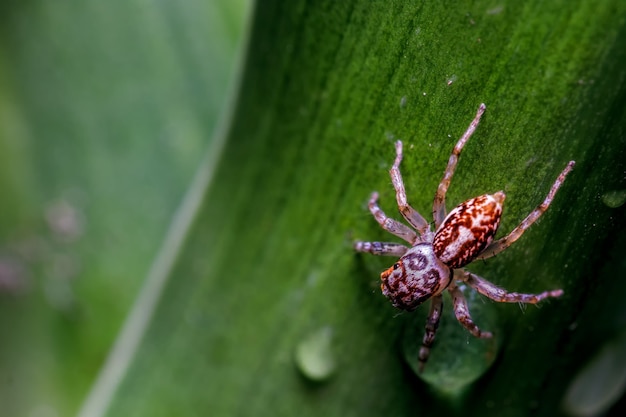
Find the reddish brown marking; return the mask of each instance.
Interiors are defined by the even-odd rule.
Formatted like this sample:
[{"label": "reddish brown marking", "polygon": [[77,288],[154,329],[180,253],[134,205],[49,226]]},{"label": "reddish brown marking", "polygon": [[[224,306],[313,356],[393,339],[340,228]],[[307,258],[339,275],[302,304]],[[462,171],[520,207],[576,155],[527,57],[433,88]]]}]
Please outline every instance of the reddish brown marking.
[{"label": "reddish brown marking", "polygon": [[[449,268],[459,268],[471,262],[493,239],[498,227],[502,211],[501,203],[504,199],[504,194],[500,192],[492,196],[484,195],[466,201],[455,208],[444,221],[436,233],[433,243],[435,253]],[[462,231],[471,235],[465,238],[460,237]]]}]

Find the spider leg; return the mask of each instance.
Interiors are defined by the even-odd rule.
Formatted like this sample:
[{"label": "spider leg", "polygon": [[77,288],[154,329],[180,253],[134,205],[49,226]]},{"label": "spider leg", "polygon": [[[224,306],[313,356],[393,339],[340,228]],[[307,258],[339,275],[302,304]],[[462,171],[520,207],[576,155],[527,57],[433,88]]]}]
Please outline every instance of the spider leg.
[{"label": "spider leg", "polygon": [[438,328],[442,309],[443,306],[442,295],[438,295],[431,298],[431,302],[429,314],[426,322],[425,331],[421,347],[420,347],[418,359],[419,359],[419,372],[422,372],[428,359],[435,337],[436,332]]},{"label": "spider leg", "polygon": [[471,317],[466,299],[463,293],[457,285],[453,281],[448,288],[448,290],[453,298],[454,312],[457,319],[472,335],[478,338],[492,338],[492,333],[490,332],[482,331],[474,322]]},{"label": "spider leg", "polygon": [[357,251],[370,253],[374,255],[391,256],[400,257],[404,255],[408,249],[407,247],[401,244],[396,243],[382,242],[368,242],[358,241],[354,243],[354,249]]},{"label": "spider leg", "polygon": [[457,275],[457,278],[462,280],[481,294],[497,302],[516,303],[536,304],[542,300],[551,297],[560,297],[563,293],[563,289],[558,289],[550,291],[546,291],[538,294],[529,294],[513,292],[509,292],[482,278],[474,274],[465,271]]},{"label": "spider leg", "polygon": [[563,183],[566,177],[573,168],[575,164],[575,161],[570,161],[555,181],[544,201],[533,210],[513,231],[506,236],[492,243],[484,249],[477,259],[487,259],[501,252],[510,246],[514,242],[521,237],[524,232],[548,209],[558,190]]},{"label": "spider leg", "polygon": [[412,225],[419,233],[421,235],[423,235],[429,231],[429,224],[417,211],[408,204],[404,185],[399,167],[403,157],[401,141],[397,141],[395,145],[396,149],[396,157],[390,171],[390,175],[396,194],[396,198],[399,210],[408,223]]},{"label": "spider leg", "polygon": [[445,197],[455,170],[459,156],[463,148],[476,129],[486,108],[485,104],[481,104],[478,109],[475,117],[465,132],[457,142],[451,154],[443,177],[439,185],[434,199],[433,208],[433,217],[435,221],[435,230],[437,229],[446,217],[445,201]]},{"label": "spider leg", "polygon": [[373,192],[368,203],[369,210],[383,229],[399,237],[412,244],[416,242],[417,238],[416,233],[407,226],[391,218],[387,217],[385,213],[380,208],[377,203],[378,197],[378,192]]}]

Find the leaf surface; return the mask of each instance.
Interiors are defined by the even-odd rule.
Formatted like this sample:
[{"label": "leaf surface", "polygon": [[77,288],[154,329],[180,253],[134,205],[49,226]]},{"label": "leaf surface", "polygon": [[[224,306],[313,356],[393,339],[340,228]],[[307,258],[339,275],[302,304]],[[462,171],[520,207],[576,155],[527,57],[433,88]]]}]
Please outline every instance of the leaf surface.
[{"label": "leaf surface", "polygon": [[[569,382],[604,342],[609,341],[623,325],[623,279],[624,207],[607,207],[601,196],[624,188],[625,60],[624,2],[580,1],[498,3],[488,2],[288,2],[265,1],[257,3],[236,108],[222,158],[175,263],[148,330],[105,415],[340,415],[344,416],[385,415],[559,415]],[[452,327],[437,340],[424,381],[413,373],[403,357],[403,335],[407,328],[423,327],[423,313],[398,315],[378,292],[378,274],[394,261],[353,253],[352,240],[388,240],[364,206],[371,191],[380,191],[382,209],[395,214],[394,197],[387,171],[393,160],[393,140],[404,140],[406,151],[402,167],[410,202],[426,216],[452,146],[483,101],[488,111],[462,156],[448,196],[448,208],[478,194],[503,190],[508,194],[499,236],[515,227],[544,198],[554,179],[570,159],[578,163],[547,213],[523,238],[497,258],[468,267],[473,271],[512,291],[534,292],[563,287],[565,296],[536,308],[488,303],[485,323],[493,323],[497,343],[493,365],[475,366],[483,353],[465,352],[463,345],[478,343],[454,322],[447,298],[443,320]],[[329,328],[335,368],[324,381],[311,382],[298,370],[297,352],[319,334]],[[467,381],[449,392],[445,384],[459,374]],[[484,303],[477,296],[470,307]]]}]

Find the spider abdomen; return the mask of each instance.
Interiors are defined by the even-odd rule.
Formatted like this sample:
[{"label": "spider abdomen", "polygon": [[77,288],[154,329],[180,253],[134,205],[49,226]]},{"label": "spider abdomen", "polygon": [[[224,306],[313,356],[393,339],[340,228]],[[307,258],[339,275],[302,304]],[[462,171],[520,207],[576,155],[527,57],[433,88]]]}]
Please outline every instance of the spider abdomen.
[{"label": "spider abdomen", "polygon": [[421,243],[410,248],[392,267],[381,273],[381,288],[383,293],[395,307],[409,311],[413,310],[422,303],[433,296],[439,294],[446,289],[450,282],[452,274],[450,269],[437,258],[430,243]]},{"label": "spider abdomen", "polygon": [[433,242],[434,251],[438,258],[450,268],[461,268],[474,260],[492,240],[498,228],[502,212],[502,205],[506,195],[501,191],[492,195],[486,194],[466,201],[452,210],[444,220],[436,232]]}]

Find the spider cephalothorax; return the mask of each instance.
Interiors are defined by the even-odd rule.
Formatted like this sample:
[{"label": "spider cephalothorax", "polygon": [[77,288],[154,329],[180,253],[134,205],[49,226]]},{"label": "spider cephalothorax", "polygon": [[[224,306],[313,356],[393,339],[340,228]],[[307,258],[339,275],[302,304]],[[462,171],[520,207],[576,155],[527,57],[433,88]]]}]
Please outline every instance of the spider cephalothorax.
[{"label": "spider cephalothorax", "polygon": [[459,322],[475,336],[483,338],[493,337],[490,332],[481,331],[471,319],[465,298],[455,281],[465,283],[483,295],[498,302],[510,302],[535,304],[548,297],[560,297],[564,292],[559,289],[536,294],[527,294],[508,292],[472,273],[466,271],[462,268],[476,259],[486,259],[500,253],[514,242],[547,210],[559,188],[574,165],[574,161],[570,161],[552,186],[545,200],[534,210],[508,235],[494,242],[493,239],[499,226],[505,194],[501,191],[480,196],[461,203],[446,216],[445,197],[461,151],[475,130],[486,107],[482,103],[473,121],[454,147],[445,172],[434,199],[433,210],[435,232],[431,231],[429,223],[414,209],[408,204],[404,185],[399,168],[403,155],[401,141],[396,142],[396,157],[390,172],[400,212],[413,229],[385,215],[377,204],[378,194],[374,191],[369,202],[370,211],[382,228],[408,242],[411,247],[396,243],[380,242],[356,242],[354,246],[357,251],[400,257],[395,264],[381,274],[381,290],[396,308],[410,311],[431,298],[431,307],[425,334],[419,354],[420,370],[426,363],[441,313],[443,291],[448,289],[452,296],[455,314]]},{"label": "spider cephalothorax", "polygon": [[395,307],[405,310],[411,311],[426,300],[439,294],[447,288],[452,278],[452,270],[435,256],[432,244],[423,242],[411,247],[392,267],[381,273],[381,288],[383,293],[392,303]]}]

